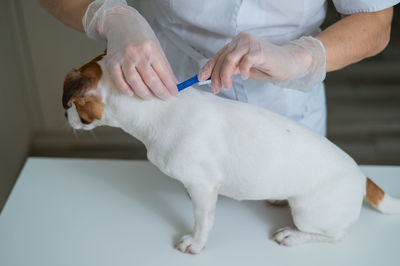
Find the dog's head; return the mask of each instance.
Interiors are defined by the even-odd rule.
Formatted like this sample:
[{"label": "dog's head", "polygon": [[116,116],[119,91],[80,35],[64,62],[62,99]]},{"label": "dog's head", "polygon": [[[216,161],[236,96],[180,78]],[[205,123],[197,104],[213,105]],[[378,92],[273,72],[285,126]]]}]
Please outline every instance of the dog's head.
[{"label": "dog's head", "polygon": [[78,129],[90,130],[97,126],[102,124],[101,121],[104,111],[104,104],[101,93],[98,87],[103,74],[99,61],[103,58],[104,54],[95,58],[91,61],[80,68],[70,71],[66,76],[63,87],[63,94],[62,101],[68,121],[73,128]]}]

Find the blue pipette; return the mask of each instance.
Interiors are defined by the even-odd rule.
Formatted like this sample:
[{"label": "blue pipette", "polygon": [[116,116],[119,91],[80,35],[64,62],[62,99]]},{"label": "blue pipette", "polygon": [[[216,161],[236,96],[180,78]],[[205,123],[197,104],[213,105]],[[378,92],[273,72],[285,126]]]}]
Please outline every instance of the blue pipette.
[{"label": "blue pipette", "polygon": [[[187,80],[182,82],[177,85],[178,91],[180,91],[188,87],[200,82],[198,79],[197,75],[195,75],[195,76]],[[209,80],[212,78],[207,79]]]}]

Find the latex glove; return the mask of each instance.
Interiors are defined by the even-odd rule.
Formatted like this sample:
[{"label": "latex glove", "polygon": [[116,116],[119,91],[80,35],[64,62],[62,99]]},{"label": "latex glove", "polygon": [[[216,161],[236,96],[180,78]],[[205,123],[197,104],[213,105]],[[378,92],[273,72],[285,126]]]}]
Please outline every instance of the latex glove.
[{"label": "latex glove", "polygon": [[265,81],[269,81],[281,87],[295,89],[302,91],[308,91],[314,88],[315,85],[324,80],[326,72],[326,59],[324,47],[320,41],[311,37],[304,37],[287,43],[281,46],[276,45],[252,35],[245,33],[239,33],[232,41],[224,47],[211,59],[206,64],[199,73],[199,80],[203,81],[207,79],[211,76],[212,85],[214,93],[218,93],[222,88],[229,89],[232,87],[232,76],[239,73],[243,79],[251,78]]},{"label": "latex glove", "polygon": [[177,81],[165,56],[158,40],[150,26],[145,19],[133,8],[127,5],[125,0],[106,0],[100,1],[98,0],[91,3],[88,7],[82,21],[86,33],[90,38],[107,41],[107,54],[105,58],[108,71],[110,72],[113,80],[121,90],[130,95],[134,93],[143,99],[147,99],[151,98],[153,94],[162,99],[166,99],[173,95],[177,95]]}]

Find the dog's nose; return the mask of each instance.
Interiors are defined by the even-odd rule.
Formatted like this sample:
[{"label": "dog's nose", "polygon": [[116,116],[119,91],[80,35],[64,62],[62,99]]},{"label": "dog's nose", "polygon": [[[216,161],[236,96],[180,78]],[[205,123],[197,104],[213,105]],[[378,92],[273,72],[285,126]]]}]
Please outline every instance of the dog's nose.
[{"label": "dog's nose", "polygon": [[66,110],[64,114],[66,119],[67,117],[68,119],[68,114]]}]

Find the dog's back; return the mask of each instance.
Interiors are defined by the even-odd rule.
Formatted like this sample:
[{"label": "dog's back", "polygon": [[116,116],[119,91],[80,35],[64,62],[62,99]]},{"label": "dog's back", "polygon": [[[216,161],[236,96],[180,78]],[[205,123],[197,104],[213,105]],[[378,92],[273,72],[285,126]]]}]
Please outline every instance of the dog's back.
[{"label": "dog's back", "polygon": [[[174,163],[174,158],[181,163],[190,165],[196,162],[209,162],[209,166],[216,173],[223,172],[225,176],[215,176],[221,183],[220,193],[238,199],[249,199],[286,198],[312,189],[325,180],[351,174],[355,178],[364,182],[364,177],[353,159],[325,138],[320,136],[304,126],[270,111],[242,103],[216,97],[209,93],[198,91],[192,88],[179,94],[166,117],[173,113],[173,117],[163,131],[170,134],[164,135],[160,144],[174,147],[168,154],[159,155],[168,158],[168,163]],[[172,173],[170,166],[159,164],[160,169],[169,168],[169,174],[179,177],[181,173]],[[184,127],[179,126],[179,121],[185,121]],[[155,159],[155,163],[163,161]],[[159,147],[161,151],[167,149]],[[309,173],[312,168],[314,174]]]}]

